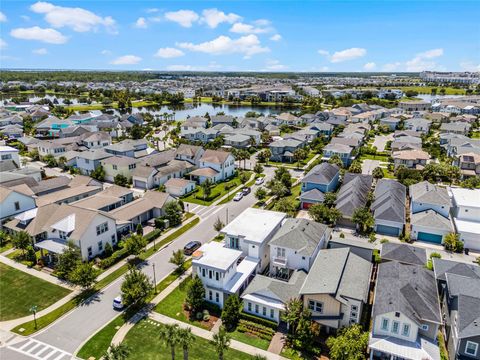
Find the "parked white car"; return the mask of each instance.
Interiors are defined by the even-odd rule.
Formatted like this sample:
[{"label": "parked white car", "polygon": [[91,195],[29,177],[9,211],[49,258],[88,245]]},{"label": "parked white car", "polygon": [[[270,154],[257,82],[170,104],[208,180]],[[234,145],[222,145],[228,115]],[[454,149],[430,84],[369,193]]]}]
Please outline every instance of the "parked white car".
[{"label": "parked white car", "polygon": [[260,185],[264,183],[264,178],[262,177],[260,177],[256,179],[255,183],[256,185]]},{"label": "parked white car", "polygon": [[117,310],[120,310],[124,308],[124,305],[122,300],[122,296],[120,295],[116,297],[115,297],[113,301],[113,308]]},{"label": "parked white car", "polygon": [[243,192],[237,192],[233,199],[235,201],[240,201],[243,197],[244,196]]}]

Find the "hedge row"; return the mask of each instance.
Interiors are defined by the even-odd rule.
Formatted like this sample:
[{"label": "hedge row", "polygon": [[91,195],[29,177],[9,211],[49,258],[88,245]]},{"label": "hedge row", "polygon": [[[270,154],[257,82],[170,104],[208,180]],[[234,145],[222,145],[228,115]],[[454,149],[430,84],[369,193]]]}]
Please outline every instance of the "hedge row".
[{"label": "hedge row", "polygon": [[275,331],[277,330],[278,326],[277,322],[272,321],[259,317],[243,312],[241,314],[241,319],[252,322],[256,324],[259,324],[266,327],[270,328]]},{"label": "hedge row", "polygon": [[271,339],[275,333],[275,331],[269,327],[254,323],[254,322],[249,321],[241,319],[237,327],[237,330],[241,332],[246,332],[266,340],[271,340]]}]

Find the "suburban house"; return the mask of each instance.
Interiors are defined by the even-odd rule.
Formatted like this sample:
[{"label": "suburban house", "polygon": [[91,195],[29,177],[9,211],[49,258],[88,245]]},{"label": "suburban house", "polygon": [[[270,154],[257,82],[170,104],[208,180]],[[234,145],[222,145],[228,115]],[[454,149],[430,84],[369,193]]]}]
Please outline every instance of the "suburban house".
[{"label": "suburban house", "polygon": [[124,156],[113,156],[100,160],[101,166],[103,167],[105,174],[105,181],[113,182],[117,175],[123,175],[128,180],[132,179],[132,175],[133,171],[136,167],[139,160],[132,157]]},{"label": "suburban house", "polygon": [[391,149],[393,152],[407,150],[421,150],[422,148],[422,141],[421,137],[417,136],[405,135],[406,136],[401,136],[395,137],[391,144]]},{"label": "suburban house", "polygon": [[258,264],[258,271],[262,271],[268,264],[270,260],[269,242],[280,228],[286,216],[285,213],[252,208],[248,208],[222,229],[221,233],[225,235],[225,247],[240,250],[242,255],[256,260]]},{"label": "suburban house", "polygon": [[383,126],[387,126],[391,132],[397,129],[401,121],[401,119],[394,117],[388,117],[380,119],[380,125]]},{"label": "suburban house", "polygon": [[165,182],[165,191],[169,194],[173,196],[179,197],[187,194],[191,192],[195,189],[196,185],[194,181],[186,180],[188,179],[175,178],[171,178]]},{"label": "suburban house", "polygon": [[392,154],[395,169],[400,166],[404,166],[410,169],[415,169],[420,170],[424,168],[430,159],[430,155],[426,152],[422,150],[418,149],[413,149],[409,150],[405,150],[395,151]]},{"label": "suburban house", "polygon": [[421,101],[400,101],[398,105],[399,108],[403,110],[408,112],[421,111],[426,111],[430,109],[432,104],[428,101],[419,100]]},{"label": "suburban house", "polygon": [[282,322],[282,315],[284,311],[286,302],[294,298],[299,298],[299,293],[307,275],[304,270],[294,270],[288,281],[283,280],[262,275],[256,275],[243,293],[241,297],[243,301],[243,311],[278,323]]},{"label": "suburban house", "polygon": [[105,151],[113,155],[120,156],[129,157],[134,158],[136,152],[146,150],[148,146],[146,139],[139,139],[137,140],[127,139],[122,141],[105,147]]},{"label": "suburban house", "polygon": [[423,133],[428,133],[429,130],[431,125],[431,121],[426,119],[420,118],[411,118],[413,119],[409,119],[405,120],[404,125],[405,129]]},{"label": "suburban house", "polygon": [[212,127],[219,124],[225,124],[234,127],[236,120],[233,116],[229,115],[214,115],[216,116],[211,116],[211,119]]},{"label": "suburban house", "polygon": [[337,198],[335,202],[335,207],[341,212],[342,216],[338,221],[339,224],[350,227],[356,227],[352,220],[353,213],[356,209],[366,207],[368,194],[370,192],[372,183],[372,176],[346,172],[344,176],[342,185],[337,195]]},{"label": "suburban house", "polygon": [[325,122],[313,122],[309,127],[309,129],[315,130],[319,132],[319,134],[326,136],[330,136],[332,135],[334,126]]},{"label": "suburban house", "polygon": [[461,174],[463,178],[473,176],[480,176],[480,152],[479,154],[472,152],[468,153],[459,154],[454,161],[454,166],[459,167]]},{"label": "suburban house", "polygon": [[325,327],[327,332],[334,332],[340,328],[360,322],[365,304],[368,304],[368,297],[372,267],[372,263],[353,253],[349,248],[341,248],[320,250],[310,271],[300,291],[303,298],[304,306],[312,311],[312,319]]},{"label": "suburban house", "polygon": [[440,354],[436,339],[439,327],[442,323],[442,318],[435,279],[432,271],[417,265],[406,265],[396,261],[389,261],[378,265],[378,273],[373,305],[372,316],[373,323],[369,343],[370,359],[378,359],[433,360],[440,360]]},{"label": "suburban house", "polygon": [[373,260],[373,253],[376,248],[374,244],[367,242],[354,238],[343,238],[336,234],[332,236],[332,237],[328,243],[327,248],[330,249],[345,248],[349,248],[352,253],[359,256],[367,261],[372,262]]},{"label": "suburban house", "polygon": [[466,122],[451,122],[449,123],[442,123],[440,127],[440,132],[443,133],[452,133],[457,134],[468,135],[469,132],[472,125]]},{"label": "suburban house", "polygon": [[11,160],[18,166],[16,167],[21,167],[22,165],[19,158],[19,150],[15,148],[8,146],[0,146],[0,161],[6,161]]},{"label": "suburban house", "polygon": [[89,209],[102,211],[109,212],[126,204],[134,200],[133,194],[133,190],[123,187],[115,185],[112,185],[93,195],[88,197],[71,203],[73,205]]},{"label": "suburban house", "polygon": [[340,157],[345,166],[349,166],[354,159],[354,156],[352,155],[353,147],[348,145],[340,144],[327,144],[323,149],[323,155],[322,159],[327,161],[332,157],[336,155]]},{"label": "suburban house", "polygon": [[[36,202],[37,206],[41,206],[52,203],[63,204],[63,203],[68,204],[93,195],[101,191],[103,187],[101,183],[89,177],[79,175],[72,179],[62,179],[62,177],[51,179],[53,184],[47,184],[43,181],[36,187],[30,189],[37,195]],[[57,179],[60,179],[58,186],[56,186]]]},{"label": "suburban house", "polygon": [[187,161],[194,165],[198,167],[200,164],[200,160],[203,155],[205,151],[202,146],[198,146],[186,144],[180,144],[176,150],[174,155],[176,160],[180,160]]},{"label": "suburban house", "polygon": [[299,149],[303,148],[306,144],[306,142],[301,140],[290,138],[292,139],[285,139],[277,140],[269,144],[269,148],[272,154],[270,158],[271,161],[282,162],[294,162],[294,152]]},{"label": "suburban house", "polygon": [[205,288],[205,300],[215,304],[222,308],[226,299],[230,295],[235,294],[239,295],[245,290],[255,274],[259,264],[259,259],[244,255],[242,250],[225,246],[221,243],[212,241],[203,245],[193,254],[192,265],[192,273],[200,278]]},{"label": "suburban house", "polygon": [[411,234],[412,239],[442,244],[444,235],[448,233],[452,232],[453,228],[449,216],[451,202],[446,188],[431,184],[426,181],[409,186],[409,192],[411,200],[410,207],[412,229]]},{"label": "suburban house", "polygon": [[315,222],[311,220],[295,218],[290,218],[285,220],[281,228],[275,234],[269,243],[270,251],[270,268],[269,270],[270,276],[285,279],[289,278],[293,270],[302,269],[308,273],[317,255],[319,250],[325,248],[330,236],[331,231],[326,225]]},{"label": "suburban house", "polygon": [[464,244],[464,248],[473,250],[480,251],[480,189],[449,188],[452,195],[452,214],[455,227],[460,239]]},{"label": "suburban house", "polygon": [[[337,165],[325,162],[313,167],[301,181],[302,185],[301,192],[302,190],[301,199],[301,208],[306,209],[311,205],[317,202],[315,201],[309,202],[311,196],[315,196],[318,198],[322,196],[316,192],[326,193],[327,192],[333,192],[337,189],[339,182],[340,170]],[[323,198],[322,201],[317,201],[319,202],[323,202]]]},{"label": "suburban house", "polygon": [[242,149],[250,147],[251,143],[251,137],[241,134],[235,134],[231,135],[225,136],[224,141],[224,146],[226,147],[230,147]]},{"label": "suburban house", "polygon": [[210,179],[213,183],[226,180],[228,178],[233,176],[235,171],[235,159],[231,153],[229,152],[217,150],[206,150],[200,159],[199,168],[189,173],[192,178],[197,180],[201,185],[206,179]]},{"label": "suburban house", "polygon": [[375,199],[371,206],[375,221],[374,229],[376,233],[395,236],[400,236],[403,232],[406,221],[406,187],[402,184],[394,180],[386,179],[379,179],[375,188],[374,195]]},{"label": "suburban house", "polygon": [[471,359],[480,359],[480,268],[476,265],[460,263],[453,261],[438,259],[433,259],[435,275],[440,288],[442,311],[445,320],[444,333],[450,360]]},{"label": "suburban house", "polygon": [[396,261],[406,265],[412,265],[425,266],[427,262],[426,250],[423,248],[400,243],[389,242],[382,244],[381,249],[380,255],[383,262],[388,261]]},{"label": "suburban house", "polygon": [[100,166],[102,166],[101,161],[105,159],[109,158],[113,156],[112,154],[108,153],[102,149],[94,149],[80,152],[76,152],[75,161],[76,166],[80,171],[81,174],[86,175],[90,175],[94,170]]},{"label": "suburban house", "polygon": [[16,215],[36,207],[35,200],[31,193],[30,196],[27,192],[23,192],[19,190],[15,190],[0,185],[0,226],[7,220]]}]

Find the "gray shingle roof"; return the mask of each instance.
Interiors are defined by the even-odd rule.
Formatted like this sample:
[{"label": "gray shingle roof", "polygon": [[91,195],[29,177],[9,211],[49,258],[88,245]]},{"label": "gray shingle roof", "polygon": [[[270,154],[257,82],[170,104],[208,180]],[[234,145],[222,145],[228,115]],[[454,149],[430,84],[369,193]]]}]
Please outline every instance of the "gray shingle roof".
[{"label": "gray shingle roof", "polygon": [[419,212],[411,215],[411,222],[412,226],[420,226],[430,228],[434,228],[439,230],[452,231],[452,225],[449,219],[443,216],[432,210],[427,210],[425,211]]},{"label": "gray shingle roof", "polygon": [[351,252],[349,248],[339,248],[335,249],[320,250],[300,292],[302,294],[333,294],[337,299],[340,297],[348,297],[366,301],[367,299],[371,269],[371,263]]},{"label": "gray shingle roof", "polygon": [[412,320],[420,324],[424,321],[439,323],[443,322],[440,312],[440,308],[435,279],[432,272],[422,266],[401,264],[397,260],[379,264],[375,298],[373,308],[373,317],[390,312],[400,312]]},{"label": "gray shingle roof", "polygon": [[426,249],[417,247],[404,244],[394,243],[383,243],[381,250],[381,256],[382,260],[392,260],[400,262],[406,264],[414,265],[418,265],[422,266],[426,264],[427,260]]},{"label": "gray shingle roof", "polygon": [[270,246],[278,246],[296,250],[296,253],[307,256],[312,256],[319,244],[320,240],[329,229],[326,225],[315,222],[311,220],[295,218],[288,218],[269,243]]},{"label": "gray shingle roof", "polygon": [[480,267],[476,265],[442,259],[437,258],[433,258],[433,264],[434,268],[435,276],[437,280],[446,281],[446,277],[445,274],[448,273],[455,274],[467,277],[480,279]]},{"label": "gray shingle roof", "polygon": [[325,198],[325,197],[324,193],[317,189],[314,189],[310,190],[301,194],[300,196],[300,200],[313,200],[319,202],[323,202]]},{"label": "gray shingle roof", "polygon": [[377,219],[398,222],[404,224],[405,222],[406,187],[402,184],[394,180],[384,179],[380,179],[377,183],[375,190],[375,201],[372,203],[371,208],[374,212],[374,218]]},{"label": "gray shingle roof", "polygon": [[351,217],[356,209],[364,207],[366,204],[368,192],[370,191],[372,182],[372,176],[370,175],[355,174],[351,173],[346,173],[344,177],[343,184],[338,193],[335,203],[336,207],[344,216]]},{"label": "gray shingle roof", "polygon": [[409,193],[412,201],[430,204],[442,205],[446,206],[450,206],[450,199],[446,188],[440,187],[425,181],[409,186]]},{"label": "gray shingle roof", "polygon": [[339,166],[325,162],[320,164],[313,167],[302,180],[302,183],[307,183],[323,184],[328,185],[339,172]]}]

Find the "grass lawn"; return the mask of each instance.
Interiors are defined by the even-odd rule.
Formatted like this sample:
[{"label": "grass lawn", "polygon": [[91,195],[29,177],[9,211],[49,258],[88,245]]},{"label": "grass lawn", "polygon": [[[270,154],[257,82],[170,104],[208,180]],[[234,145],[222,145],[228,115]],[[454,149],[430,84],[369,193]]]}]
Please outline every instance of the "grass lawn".
[{"label": "grass lawn", "polygon": [[268,350],[269,345],[270,341],[262,339],[256,336],[251,335],[246,333],[243,333],[237,330],[236,331],[229,333],[233,339],[250,345],[264,350]]},{"label": "grass lawn", "polygon": [[[295,202],[297,209],[299,208],[300,202],[299,198],[301,191],[301,183],[298,183],[298,184],[292,187],[291,190],[291,194],[285,197],[285,198],[290,199],[290,200]],[[274,208],[275,204],[278,200],[278,198],[267,205],[265,209],[270,210]]]},{"label": "grass lawn", "polygon": [[7,242],[6,242],[1,246],[0,247],[0,253],[2,253],[12,248],[13,246],[13,244],[9,241]]},{"label": "grass lawn", "polygon": [[359,157],[359,159],[362,161],[366,159],[383,161],[384,162],[389,162],[389,156],[383,155],[378,155],[364,154]]},{"label": "grass lawn", "polygon": [[478,139],[480,139],[480,132],[473,132],[471,138]]},{"label": "grass lawn", "polygon": [[412,90],[417,92],[420,94],[426,94],[430,95],[433,88],[437,88],[437,95],[440,95],[440,88],[444,88],[446,92],[444,93],[447,95],[465,95],[465,89],[457,89],[452,87],[432,86],[408,86],[400,87],[402,86],[398,87],[391,87],[394,89],[400,89],[405,92],[409,90]]},{"label": "grass lawn", "polygon": [[277,167],[281,167],[283,166],[289,168],[300,168],[306,165],[316,154],[315,152],[311,151],[310,151],[306,159],[300,161],[300,166],[297,165],[299,164],[295,161],[291,163],[281,162],[270,161],[269,160],[268,165]]},{"label": "grass lawn", "polygon": [[[151,320],[142,320],[129,331],[123,343],[130,349],[130,355],[127,359],[158,360],[171,360],[170,348],[168,348],[158,339],[159,328],[158,323]],[[213,347],[208,340],[199,337],[195,337],[195,341],[189,353],[189,359],[194,360],[217,359],[218,357]],[[247,360],[255,358],[251,355],[232,349],[228,349],[224,356],[224,360]],[[176,352],[176,358],[183,358],[183,352],[181,347],[177,345]]]},{"label": "grass lawn", "polygon": [[[223,196],[228,194],[229,190],[225,191],[225,185],[233,185],[230,189],[230,199],[236,194],[232,190],[241,184],[239,177],[237,176],[228,181],[215,184],[211,189],[210,199],[203,201],[203,189],[199,186],[197,192],[193,193],[186,197],[182,198],[182,201],[192,203],[208,206]],[[249,179],[252,173],[251,171],[245,171]],[[225,200],[226,203],[230,200]]]},{"label": "grass lawn", "polygon": [[56,302],[70,293],[71,291],[60,286],[48,282],[8,266],[0,262],[0,320],[4,321],[19,318],[30,314],[29,308],[33,305],[37,305],[37,312],[46,308]]},{"label": "grass lawn", "polygon": [[[112,102],[112,103],[107,105],[101,104],[89,104],[69,105],[65,106],[67,109],[75,111],[81,111],[100,110],[114,108],[118,108],[118,104],[116,102]],[[150,106],[157,105],[157,103],[152,101],[145,101],[139,100],[141,101],[132,101],[132,107],[145,107]]]},{"label": "grass lawn", "polygon": [[[32,262],[24,259],[23,258],[24,251],[23,251],[19,249],[16,249],[9,254],[5,256],[10,259],[18,262],[26,266],[33,266]],[[41,257],[41,253],[39,249],[36,253],[37,259]]]},{"label": "grass lawn", "polygon": [[[128,271],[129,264],[127,263],[110,274],[95,284],[95,285],[91,290],[85,291],[74,298],[65,304],[51,312],[37,319],[37,328],[34,327],[34,322],[30,321],[23,324],[19,325],[12,330],[13,332],[24,335],[29,335],[47,326],[69,311],[76,307],[95,293],[103,288],[124,274]],[[140,260],[144,260],[150,256],[160,247],[173,240],[194,226],[199,222],[199,218],[196,218],[189,223],[183,226],[157,244],[156,249],[150,248],[139,255]],[[22,332],[18,332],[21,328],[26,329]]]}]

